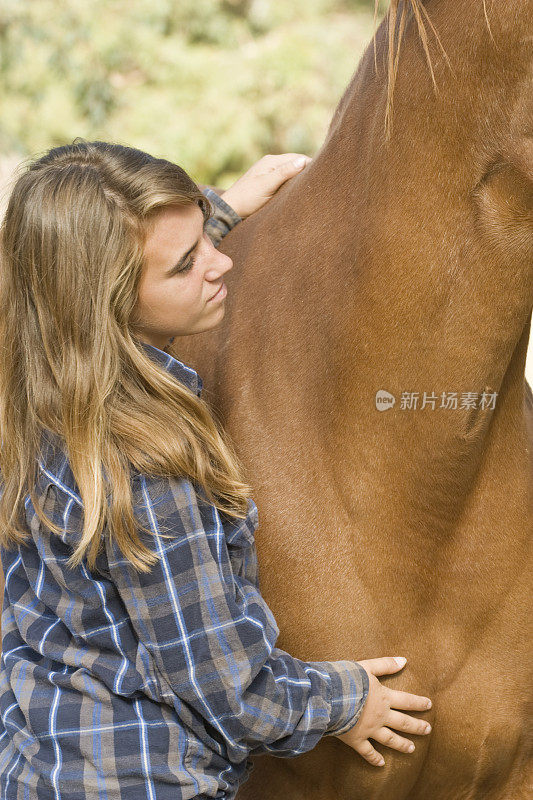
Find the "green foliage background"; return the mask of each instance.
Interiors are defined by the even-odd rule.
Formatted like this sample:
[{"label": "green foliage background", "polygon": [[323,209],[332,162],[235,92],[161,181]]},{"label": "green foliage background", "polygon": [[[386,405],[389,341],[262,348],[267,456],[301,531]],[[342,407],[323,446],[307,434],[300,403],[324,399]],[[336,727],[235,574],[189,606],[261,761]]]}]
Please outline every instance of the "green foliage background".
[{"label": "green foliage background", "polygon": [[[198,182],[226,187],[265,153],[301,152],[313,155],[324,139],[331,116],[373,32],[373,0],[0,0],[0,154],[25,158],[80,137],[126,143],[178,162]],[[381,3],[379,21],[387,3]]]},{"label": "green foliage background", "polygon": [[[127,143],[179,163],[196,181],[226,188],[265,153],[302,152],[313,156],[322,143],[335,108],[373,34],[374,0],[0,0],[0,212],[5,204],[14,169],[21,160],[78,137]],[[533,385],[533,342],[528,361],[529,382]],[[388,6],[388,0],[380,0],[378,24]]]}]

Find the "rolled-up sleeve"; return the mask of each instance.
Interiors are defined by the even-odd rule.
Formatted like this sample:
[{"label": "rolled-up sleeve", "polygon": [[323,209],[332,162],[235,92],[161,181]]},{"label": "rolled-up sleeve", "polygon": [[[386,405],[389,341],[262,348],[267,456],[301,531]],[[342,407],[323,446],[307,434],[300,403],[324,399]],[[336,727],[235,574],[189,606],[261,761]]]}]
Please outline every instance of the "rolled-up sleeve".
[{"label": "rolled-up sleeve", "polygon": [[154,660],[155,667],[176,696],[210,724],[218,739],[226,746],[229,760],[240,761],[249,753],[267,752],[282,757],[293,757],[312,749],[324,734],[342,732],[356,723],[368,693],[368,676],[363,667],[352,661],[329,661],[305,662],[274,646],[280,629],[255,584],[234,573],[219,511],[196,492],[192,483],[185,479],[139,476],[138,495],[143,497],[143,522],[154,534],[139,533],[141,540],[159,557],[149,573],[137,572],[108,538],[106,542],[108,567],[137,635]]},{"label": "rolled-up sleeve", "polygon": [[223,237],[236,225],[242,221],[241,218],[230,205],[223,200],[216,192],[208,187],[203,187],[201,191],[210,201],[214,209],[214,213],[204,225],[204,232],[208,235],[215,247],[219,245]]}]

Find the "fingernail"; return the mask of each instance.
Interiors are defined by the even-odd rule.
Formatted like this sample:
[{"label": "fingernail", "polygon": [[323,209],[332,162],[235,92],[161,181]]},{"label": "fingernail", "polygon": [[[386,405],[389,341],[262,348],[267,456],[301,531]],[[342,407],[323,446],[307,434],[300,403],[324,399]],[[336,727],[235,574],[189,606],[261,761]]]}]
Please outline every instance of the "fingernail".
[{"label": "fingernail", "polygon": [[294,166],[298,168],[302,167],[306,162],[307,160],[305,157],[301,156],[299,157],[293,161]]},{"label": "fingernail", "polygon": [[398,666],[403,667],[405,664],[407,660],[405,657],[393,657],[396,662],[397,662]]},{"label": "fingernail", "polygon": [[377,761],[378,765],[379,766],[383,766],[384,764],[385,763],[383,757],[378,763]]}]

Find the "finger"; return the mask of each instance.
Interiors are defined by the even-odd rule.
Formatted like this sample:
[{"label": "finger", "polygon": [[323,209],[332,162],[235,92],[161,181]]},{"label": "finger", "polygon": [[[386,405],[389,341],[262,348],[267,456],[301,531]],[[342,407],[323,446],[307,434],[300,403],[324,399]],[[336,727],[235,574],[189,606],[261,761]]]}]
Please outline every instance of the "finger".
[{"label": "finger", "polygon": [[278,186],[287,179],[296,175],[313,160],[311,157],[295,154],[295,158],[287,160],[286,155],[278,157],[272,156],[273,160],[262,165],[260,171],[255,164],[250,171],[250,176],[255,178],[262,177],[273,179],[277,182],[276,185]]},{"label": "finger", "polygon": [[303,157],[307,162],[312,160],[311,156],[301,153],[292,153],[287,153],[273,155],[269,155],[264,158],[273,166],[281,164],[285,162],[289,162],[294,161]]},{"label": "finger", "polygon": [[308,165],[312,160],[309,156],[299,155],[291,160],[289,163],[295,168],[300,169]]},{"label": "finger", "polygon": [[299,153],[286,153],[282,154],[266,154],[248,170],[258,174],[263,174],[278,169],[283,164],[292,162],[301,157],[309,159],[309,157]]},{"label": "finger", "polygon": [[274,166],[267,172],[257,176],[262,178],[262,183],[263,191],[271,194],[277,190],[281,185],[301,172],[302,166],[299,167],[295,166],[294,162],[284,162],[283,164]]},{"label": "finger", "polygon": [[407,660],[403,657],[380,657],[366,660],[359,662],[363,667],[377,676],[387,674],[391,674],[399,671],[405,664]]},{"label": "finger", "polygon": [[387,686],[387,699],[391,708],[409,710],[424,711],[431,707],[431,700],[427,697],[415,695],[404,691],[389,689]]},{"label": "finger", "polygon": [[422,719],[415,718],[401,712],[393,710],[390,710],[387,716],[386,722],[388,726],[397,730],[408,733],[422,735],[431,732],[431,726],[429,723]]},{"label": "finger", "polygon": [[277,169],[277,170],[281,169],[285,166],[293,165],[299,168],[305,166],[313,160],[311,157],[304,154],[294,153],[286,153],[278,156],[273,156],[266,162],[265,166],[268,166],[269,171]]},{"label": "finger", "polygon": [[384,761],[383,756],[377,751],[373,747],[368,739],[358,744],[354,749],[367,761],[374,766],[384,766]]},{"label": "finger", "polygon": [[300,157],[300,159],[285,161],[272,167],[277,179],[281,178],[283,181],[297,174],[306,166],[310,159],[306,159],[305,157]]},{"label": "finger", "polygon": [[382,727],[377,732],[372,734],[372,738],[381,743],[396,750],[407,753],[414,751],[415,747],[414,743],[408,739],[405,738],[392,731],[386,727]]}]

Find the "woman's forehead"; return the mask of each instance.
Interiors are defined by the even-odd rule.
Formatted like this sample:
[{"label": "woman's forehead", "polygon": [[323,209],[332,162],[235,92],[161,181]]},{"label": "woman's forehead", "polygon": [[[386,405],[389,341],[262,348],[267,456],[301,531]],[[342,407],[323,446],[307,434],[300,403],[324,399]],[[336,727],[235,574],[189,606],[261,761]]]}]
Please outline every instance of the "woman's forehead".
[{"label": "woman's forehead", "polygon": [[144,251],[146,258],[155,257],[158,261],[161,257],[165,260],[174,257],[178,258],[193,246],[202,233],[204,218],[201,208],[195,203],[187,206],[169,206],[160,210],[153,218],[145,240]]}]

